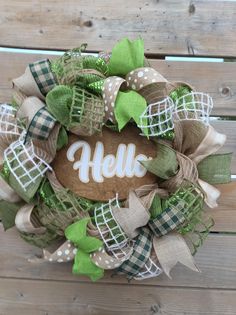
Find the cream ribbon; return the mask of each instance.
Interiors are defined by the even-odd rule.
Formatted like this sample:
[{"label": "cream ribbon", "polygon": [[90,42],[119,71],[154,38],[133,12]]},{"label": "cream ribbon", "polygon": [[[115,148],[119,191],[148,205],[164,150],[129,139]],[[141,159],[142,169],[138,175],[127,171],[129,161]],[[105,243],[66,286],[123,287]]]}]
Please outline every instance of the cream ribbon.
[{"label": "cream ribbon", "polygon": [[199,272],[199,270],[196,265],[193,257],[188,246],[187,245],[184,239],[180,234],[173,232],[159,238],[155,237],[153,239],[153,246],[157,257],[162,269],[169,278],[171,278],[170,273],[171,270],[178,262],[184,265],[190,269]]},{"label": "cream ribbon", "polygon": [[22,206],[17,213],[15,219],[15,224],[18,230],[22,232],[28,233],[39,234],[44,234],[46,230],[46,228],[42,226],[41,226],[36,217],[33,216],[33,210],[35,206],[32,204],[27,204],[23,206]]},{"label": "cream ribbon", "polygon": [[15,79],[13,79],[13,87],[15,87],[15,86],[26,95],[29,96],[33,95],[43,100],[45,99],[44,94],[43,96],[37,85],[32,74],[29,66],[27,66],[27,67],[24,74],[23,74],[19,77]]}]

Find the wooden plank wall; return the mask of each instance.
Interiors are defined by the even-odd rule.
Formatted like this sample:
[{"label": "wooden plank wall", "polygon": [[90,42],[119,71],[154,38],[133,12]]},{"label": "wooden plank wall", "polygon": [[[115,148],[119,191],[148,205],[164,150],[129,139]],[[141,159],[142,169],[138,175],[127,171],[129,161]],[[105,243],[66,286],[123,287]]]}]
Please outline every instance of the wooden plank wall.
[{"label": "wooden plank wall", "polygon": [[[215,105],[212,115],[216,117],[221,116],[224,120],[212,121],[216,129],[227,134],[227,143],[224,150],[236,152],[236,121],[236,65],[233,61],[225,63],[164,61],[166,55],[221,57],[235,57],[236,51],[235,33],[236,29],[236,3],[232,1],[217,1],[153,0],[149,1],[137,0],[126,1],[122,0],[113,1],[71,0],[66,1],[56,0],[0,0],[0,46],[36,49],[56,49],[63,50],[87,42],[91,51],[110,49],[116,41],[124,36],[135,38],[140,35],[144,38],[146,50],[153,66],[168,79],[186,81],[195,86],[198,90],[206,92],[213,96]],[[230,185],[220,186],[222,196],[218,208],[209,210],[216,223],[209,237],[196,256],[197,263],[202,272],[194,273],[179,265],[172,272],[172,281],[164,276],[142,282],[134,281],[129,284],[121,277],[113,277],[108,273],[105,278],[95,284],[90,282],[85,278],[78,278],[71,275],[71,264],[58,264],[54,265],[36,262],[41,252],[18,238],[16,230],[12,229],[5,233],[1,226],[0,233],[0,315],[24,314],[29,315],[96,314],[100,315],[123,314],[214,315],[236,315],[236,185],[233,181]],[[28,63],[46,57],[41,52],[32,54],[11,52],[0,52],[0,102],[9,102],[11,98],[11,80],[21,74]],[[234,156],[231,173],[236,174],[236,157]]]}]

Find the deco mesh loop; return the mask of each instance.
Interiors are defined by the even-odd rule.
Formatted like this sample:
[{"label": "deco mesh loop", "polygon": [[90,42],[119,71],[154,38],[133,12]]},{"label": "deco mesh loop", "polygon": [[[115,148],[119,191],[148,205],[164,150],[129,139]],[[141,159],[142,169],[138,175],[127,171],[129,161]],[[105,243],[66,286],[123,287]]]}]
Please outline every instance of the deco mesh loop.
[{"label": "deco mesh loop", "polygon": [[9,169],[11,173],[15,178],[23,190],[26,191],[27,187],[32,184],[36,182],[37,179],[42,177],[47,171],[52,169],[46,162],[36,155],[34,151],[34,147],[32,141],[30,141],[24,144],[22,138],[10,144],[8,148],[4,152],[4,158]]},{"label": "deco mesh loop", "polygon": [[[100,206],[95,208],[94,215],[97,228],[108,250],[120,249],[126,245],[128,240],[128,239],[115,219],[112,212],[112,207],[119,207],[118,196],[116,195],[117,196],[113,199],[109,200],[109,202]],[[114,256],[114,251],[113,254]]]},{"label": "deco mesh loop", "polygon": [[198,92],[192,92],[190,93],[185,95],[177,99],[175,109],[173,114],[174,118],[174,120],[193,120],[202,121],[206,123],[204,124],[209,124],[209,118],[211,111],[213,107],[213,102],[212,97],[207,94]]},{"label": "deco mesh loop", "polygon": [[[173,122],[172,115],[174,108],[174,104],[171,98],[168,97],[158,102],[156,102],[148,105],[146,109],[140,117],[140,125],[138,126],[142,131],[142,135],[146,135],[147,134],[150,136],[159,136],[166,133],[167,131],[172,130],[173,130],[174,127]],[[146,120],[148,120],[148,123],[146,124]]]}]

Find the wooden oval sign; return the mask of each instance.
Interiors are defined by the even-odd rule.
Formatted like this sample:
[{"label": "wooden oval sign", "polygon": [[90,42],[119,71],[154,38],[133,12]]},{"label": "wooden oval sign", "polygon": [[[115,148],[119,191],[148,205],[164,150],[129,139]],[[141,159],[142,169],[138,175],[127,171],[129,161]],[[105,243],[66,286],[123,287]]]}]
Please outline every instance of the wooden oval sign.
[{"label": "wooden oval sign", "polygon": [[146,184],[151,184],[156,182],[156,177],[145,169],[139,162],[156,156],[156,147],[153,142],[139,135],[140,131],[137,127],[129,126],[120,133],[112,131],[104,127],[102,136],[82,137],[71,134],[69,136],[69,142],[67,146],[58,152],[52,166],[58,179],[64,187],[68,188],[79,196],[98,201],[106,201],[115,197],[118,192],[118,198],[123,199],[127,198],[129,190],[134,189]]}]

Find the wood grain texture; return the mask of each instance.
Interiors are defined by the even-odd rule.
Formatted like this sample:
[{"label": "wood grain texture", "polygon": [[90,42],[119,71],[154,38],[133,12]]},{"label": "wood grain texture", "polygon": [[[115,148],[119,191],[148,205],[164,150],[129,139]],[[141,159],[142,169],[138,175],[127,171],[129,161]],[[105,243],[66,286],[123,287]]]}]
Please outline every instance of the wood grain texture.
[{"label": "wood grain texture", "polygon": [[202,314],[207,315],[234,315],[236,307],[235,291],[229,290],[212,290],[208,289],[204,290],[194,289],[150,287],[132,286],[127,285],[97,284],[95,285],[91,283],[85,285],[81,283],[39,281],[21,280],[21,282],[15,279],[1,279],[0,296],[1,296],[0,307],[1,314],[16,315],[14,314],[53,315],[65,315],[72,314],[90,315],[88,314],[105,315],[117,314],[122,315],[152,315],[156,314],[183,315],[185,314],[192,315]]},{"label": "wood grain texture", "polygon": [[68,0],[65,5],[65,1],[49,0],[38,0],[10,1],[0,0],[0,23],[1,29],[0,45],[10,46],[60,49],[71,48],[87,41],[90,50],[99,50],[104,49],[111,50],[116,41],[125,36],[132,38],[142,36],[145,42],[146,52],[164,55],[171,54],[225,56],[235,56],[236,44],[234,39],[236,28],[236,4],[231,1],[217,1],[217,5],[212,1],[191,1],[185,0],[175,1],[171,0],[157,1],[129,0],[131,1],[118,0],[114,2],[109,0],[96,1],[90,0]]},{"label": "wood grain texture", "polygon": [[[163,275],[157,278],[140,281],[132,281],[129,285],[147,285],[191,287],[214,288],[227,288],[236,289],[236,236],[224,235],[219,235],[212,234],[208,238],[198,252],[196,256],[196,262],[202,273],[196,273],[178,264],[171,272],[172,280]],[[84,277],[79,277],[71,275],[72,263],[52,264],[46,262],[42,262],[36,259],[41,256],[41,250],[26,243],[20,238],[15,229],[12,229],[4,233],[1,227],[0,234],[0,246],[1,250],[0,263],[0,277],[5,278],[18,278],[69,281],[87,283],[91,281]],[[111,277],[111,273],[106,273],[106,276],[98,283],[127,284],[126,278],[119,276]]]},{"label": "wood grain texture", "polygon": [[[220,63],[198,62],[181,62],[157,60],[150,60],[152,66],[158,70],[161,74],[171,81],[183,81],[188,82],[195,87],[198,91],[202,91],[208,93],[213,97],[214,103],[213,115],[236,116],[236,79],[235,75],[236,71],[236,63]],[[27,65],[31,62],[43,59],[48,57],[52,59],[55,56],[49,56],[42,54],[5,53],[0,52],[0,59],[1,74],[0,79],[0,102],[7,102],[11,100],[12,90],[12,79],[22,75]]]}]

